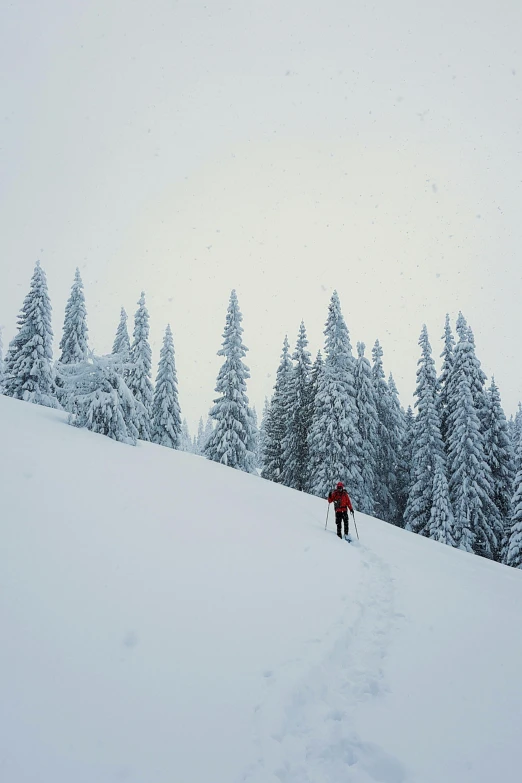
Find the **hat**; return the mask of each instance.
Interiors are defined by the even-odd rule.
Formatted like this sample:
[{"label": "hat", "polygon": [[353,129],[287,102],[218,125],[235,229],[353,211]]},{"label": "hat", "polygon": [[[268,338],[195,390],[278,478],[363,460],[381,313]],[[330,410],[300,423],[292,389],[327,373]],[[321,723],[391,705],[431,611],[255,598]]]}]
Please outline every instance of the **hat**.
[{"label": "hat", "polygon": [[344,484],[342,482],[338,482],[337,485],[338,490],[340,488],[344,488]]}]

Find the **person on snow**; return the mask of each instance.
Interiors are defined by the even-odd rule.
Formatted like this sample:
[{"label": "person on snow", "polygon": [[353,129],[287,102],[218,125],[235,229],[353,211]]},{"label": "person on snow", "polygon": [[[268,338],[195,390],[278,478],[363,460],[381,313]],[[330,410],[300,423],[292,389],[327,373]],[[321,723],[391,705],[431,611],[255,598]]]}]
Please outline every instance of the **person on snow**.
[{"label": "person on snow", "polygon": [[342,482],[338,482],[335,489],[330,492],[328,498],[328,503],[334,503],[336,517],[337,533],[338,537],[342,538],[342,533],[341,531],[343,521],[344,523],[344,535],[349,536],[349,532],[348,509],[354,516],[354,511],[352,505],[351,500]]}]

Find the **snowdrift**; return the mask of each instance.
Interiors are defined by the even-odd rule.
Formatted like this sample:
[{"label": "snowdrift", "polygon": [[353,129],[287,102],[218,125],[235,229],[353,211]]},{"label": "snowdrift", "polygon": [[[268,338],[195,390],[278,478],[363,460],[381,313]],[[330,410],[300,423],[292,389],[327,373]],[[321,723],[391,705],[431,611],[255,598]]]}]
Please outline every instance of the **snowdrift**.
[{"label": "snowdrift", "polygon": [[0,779],[6,783],[282,783],[486,783],[518,780],[522,711],[522,623],[522,573],[439,545],[358,514],[360,546],[338,541],[331,528],[324,532],[326,502],[189,455],[140,442],[136,449],[67,425],[64,414],[0,396],[0,630]]}]

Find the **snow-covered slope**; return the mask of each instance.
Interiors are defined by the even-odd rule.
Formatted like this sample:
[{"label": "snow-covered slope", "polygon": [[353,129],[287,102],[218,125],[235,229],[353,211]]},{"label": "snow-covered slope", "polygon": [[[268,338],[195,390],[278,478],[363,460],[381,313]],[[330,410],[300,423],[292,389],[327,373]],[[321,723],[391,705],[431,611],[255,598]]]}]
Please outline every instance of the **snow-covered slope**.
[{"label": "snow-covered slope", "polygon": [[186,454],[146,444],[133,448],[67,425],[65,414],[0,397],[0,634],[0,779],[5,783],[282,783],[486,783],[519,781],[519,749],[522,732],[522,573],[458,552],[357,514],[361,545],[349,545],[324,530],[325,502]]}]

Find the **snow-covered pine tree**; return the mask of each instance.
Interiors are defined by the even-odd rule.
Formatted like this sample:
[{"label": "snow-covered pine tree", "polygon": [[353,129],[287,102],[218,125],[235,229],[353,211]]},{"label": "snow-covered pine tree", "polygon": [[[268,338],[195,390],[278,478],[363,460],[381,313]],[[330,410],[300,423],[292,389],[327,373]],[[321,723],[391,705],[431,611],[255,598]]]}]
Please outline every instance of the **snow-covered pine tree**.
[{"label": "snow-covered pine tree", "polygon": [[374,512],[377,517],[391,523],[398,520],[398,508],[395,498],[397,487],[397,476],[399,456],[394,449],[394,433],[389,431],[390,415],[390,393],[386,381],[382,363],[383,351],[377,339],[372,350],[372,378],[374,386],[377,412],[379,421],[376,449],[374,505]]},{"label": "snow-covered pine tree", "polygon": [[362,494],[362,481],[360,461],[361,439],[357,426],[357,413],[353,373],[355,361],[352,354],[348,330],[342,314],[338,294],[335,290],[330,301],[328,316],[324,333],[326,358],[319,380],[317,393],[314,402],[314,416],[309,435],[311,477],[310,482],[312,493],[324,497],[337,481],[342,480],[357,508]]},{"label": "snow-covered pine tree", "polygon": [[413,481],[413,472],[412,468],[413,452],[413,443],[415,428],[415,420],[411,406],[408,406],[405,417],[405,423],[404,434],[400,451],[397,478],[397,506],[398,526],[405,527],[405,522],[404,517],[408,498]]},{"label": "snow-covered pine tree", "polygon": [[152,425],[151,438],[154,443],[171,448],[179,449],[181,440],[181,415],[178,397],[177,376],[175,362],[175,354],[171,328],[168,324],[165,331],[163,344],[160,355],[152,408]]},{"label": "snow-covered pine tree", "polygon": [[189,453],[193,453],[193,442],[191,437],[188,423],[185,417],[182,422],[181,427],[179,450]]},{"label": "snow-covered pine tree", "polygon": [[260,473],[262,459],[260,451],[260,435],[259,431],[257,411],[254,404],[251,408],[252,417],[254,428],[254,457],[255,471]]},{"label": "snow-covered pine tree", "polygon": [[149,343],[149,315],[145,303],[145,295],[142,291],[135,317],[135,323],[133,335],[133,342],[130,352],[129,368],[126,382],[136,401],[137,405],[139,439],[146,441],[151,441],[151,416],[153,400],[153,387],[151,379],[151,349]]},{"label": "snow-covered pine tree", "polygon": [[243,329],[241,325],[242,318],[235,289],[230,297],[223,337],[222,347],[217,354],[226,358],[219,372],[215,389],[221,396],[215,400],[210,414],[217,424],[205,447],[205,456],[210,459],[236,469],[251,473],[255,473],[255,427],[246,391],[246,381],[250,376],[248,368],[242,360],[248,350],[242,342]]},{"label": "snow-covered pine tree", "polygon": [[454,535],[454,518],[450,500],[448,483],[446,478],[445,461],[441,455],[437,454],[434,461],[433,494],[433,504],[431,510],[429,526],[429,537],[434,540],[449,546],[456,546]]},{"label": "snow-covered pine tree", "polygon": [[514,491],[511,505],[512,509],[511,528],[508,549],[506,559],[506,564],[515,568],[522,568],[522,436],[521,434],[517,448],[517,457],[519,465],[515,478],[513,486]]},{"label": "snow-covered pine tree", "polygon": [[46,275],[38,260],[31,281],[30,289],[24,301],[18,320],[18,332],[11,342],[5,360],[5,382],[4,395],[53,408],[61,408],[56,395],[56,390],[52,370],[52,350],[51,305],[47,287]]},{"label": "snow-covered pine tree", "polygon": [[311,366],[310,353],[307,349],[308,341],[303,320],[300,325],[295,351],[292,357],[294,363],[290,378],[288,393],[288,428],[283,443],[283,483],[288,486],[301,491],[305,490],[308,485],[309,453],[308,444],[308,434],[311,424],[311,415],[312,411],[310,393]]},{"label": "snow-covered pine tree", "polygon": [[361,437],[361,474],[362,480],[361,495],[358,508],[363,513],[374,515],[374,500],[377,434],[379,425],[371,367],[369,360],[364,355],[365,343],[357,342],[358,359],[355,366],[354,383],[357,412],[358,431]]},{"label": "snow-covered pine tree", "polygon": [[201,416],[198,423],[198,429],[193,441],[194,445],[194,453],[198,455],[202,455],[203,451],[204,437],[204,424],[203,419]]},{"label": "snow-covered pine tree", "polygon": [[476,355],[476,349],[474,337],[472,329],[468,325],[468,341],[471,347],[470,356],[470,378],[471,390],[474,401],[474,405],[478,415],[481,427],[481,431],[484,436],[485,430],[485,420],[487,416],[488,401],[487,398],[486,383],[487,377],[481,367],[481,364]]},{"label": "snow-covered pine tree", "polygon": [[130,346],[130,340],[127,327],[128,316],[124,308],[122,306],[120,314],[120,320],[118,325],[112,350],[113,355],[119,354],[124,362],[128,361],[130,354],[131,347]]},{"label": "snow-covered pine tree", "polygon": [[522,460],[519,455],[518,444],[522,435],[522,403],[518,402],[518,408],[513,421],[513,425],[510,431],[510,435],[514,456],[514,467],[515,473],[522,465]]},{"label": "snow-covered pine tree", "polygon": [[280,363],[276,375],[276,381],[265,424],[264,449],[262,454],[263,468],[261,474],[263,478],[282,484],[284,479],[285,458],[283,445],[289,429],[289,414],[288,405],[293,369],[287,336],[285,335]]},{"label": "snow-covered pine tree", "polygon": [[[417,415],[412,451],[412,482],[404,515],[406,529],[428,537],[430,533],[431,516],[434,503],[434,478],[436,474],[437,460],[441,461],[441,470],[445,473],[445,453],[440,431],[440,422],[436,402],[437,377],[426,325],[424,325],[418,343],[421,349],[421,357],[417,364],[417,384],[415,392]],[[442,491],[443,487],[439,480],[438,490]]]},{"label": "snow-covered pine tree", "polygon": [[493,378],[487,394],[486,403],[486,409],[483,423],[484,427],[484,453],[491,472],[492,480],[492,490],[491,499],[499,512],[503,529],[502,551],[500,558],[504,563],[511,530],[511,505],[513,482],[515,474],[514,465],[514,453],[512,443],[509,435],[506,417],[501,402],[499,390]]},{"label": "snow-covered pine tree", "polygon": [[312,402],[312,419],[313,417],[313,407],[315,398],[318,390],[319,384],[319,379],[323,369],[324,365],[324,361],[322,355],[321,350],[318,350],[316,357],[311,370],[310,389],[310,395]]},{"label": "snow-covered pine tree", "polygon": [[400,404],[398,390],[391,371],[388,378],[388,395],[389,399],[387,427],[389,436],[391,463],[390,480],[390,487],[393,503],[393,514],[390,518],[392,524],[402,527],[403,523],[402,515],[399,512],[399,495],[398,476],[403,439],[405,434],[406,424],[405,412]]},{"label": "snow-covered pine tree", "polygon": [[265,397],[261,421],[259,428],[258,445],[259,459],[259,463],[258,467],[261,475],[264,467],[264,457],[266,446],[266,425],[269,415],[270,404],[268,398]]},{"label": "snow-covered pine tree", "polygon": [[200,451],[201,455],[205,455],[205,448],[213,432],[214,428],[214,424],[213,420],[209,414],[207,417],[203,434],[203,438],[200,444]]},{"label": "snow-covered pine tree", "polygon": [[446,314],[445,326],[443,338],[444,342],[444,347],[441,355],[442,361],[442,367],[441,374],[437,383],[437,407],[439,415],[441,436],[445,445],[447,441],[448,396],[449,394],[448,381],[453,366],[455,341],[451,328],[449,314]]},{"label": "snow-covered pine tree", "polygon": [[86,317],[85,299],[80,271],[77,267],[70,295],[66,306],[62,338],[59,345],[61,352],[59,363],[64,364],[73,364],[81,362],[87,359],[89,353],[87,336],[88,332]]},{"label": "snow-covered pine tree", "polygon": [[138,435],[136,403],[132,394],[120,373],[120,366],[115,356],[110,355],[101,357],[92,356],[87,360],[75,364],[65,365],[62,377],[64,384],[64,392],[69,402],[70,410],[75,412],[70,414],[69,423],[79,427],[85,427],[94,432],[105,435],[115,440],[132,445],[136,445]]},{"label": "snow-covered pine tree", "polygon": [[455,520],[455,542],[459,548],[479,554],[492,559],[499,559],[503,535],[503,528],[499,512],[492,501],[493,489],[491,472],[484,453],[484,441],[481,431],[481,426],[472,391],[474,353],[467,327],[462,321],[456,326],[460,337],[455,349],[455,358],[450,380],[448,431],[448,468],[450,496]]}]

